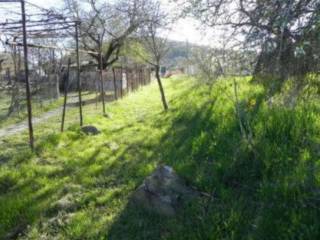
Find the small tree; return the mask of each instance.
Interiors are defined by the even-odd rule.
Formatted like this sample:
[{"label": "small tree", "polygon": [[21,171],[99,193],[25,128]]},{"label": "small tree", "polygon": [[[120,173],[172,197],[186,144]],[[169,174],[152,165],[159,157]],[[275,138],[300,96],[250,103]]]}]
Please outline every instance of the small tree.
[{"label": "small tree", "polygon": [[207,84],[212,85],[215,80],[221,75],[224,73],[224,70],[221,63],[221,59],[219,57],[219,53],[217,53],[217,50],[209,47],[197,47],[192,50],[192,53],[190,61],[197,68],[199,77],[203,81]]},{"label": "small tree", "polygon": [[148,6],[149,11],[147,14],[147,22],[140,29],[140,36],[141,42],[147,52],[147,54],[143,56],[141,55],[145,62],[151,65],[155,70],[155,74],[158,84],[161,96],[161,98],[164,110],[167,111],[168,109],[168,105],[166,100],[165,93],[161,79],[160,75],[160,71],[161,63],[168,51],[167,38],[159,37],[160,33],[164,33],[169,24],[168,16],[161,7],[160,2],[156,1],[150,1]]}]

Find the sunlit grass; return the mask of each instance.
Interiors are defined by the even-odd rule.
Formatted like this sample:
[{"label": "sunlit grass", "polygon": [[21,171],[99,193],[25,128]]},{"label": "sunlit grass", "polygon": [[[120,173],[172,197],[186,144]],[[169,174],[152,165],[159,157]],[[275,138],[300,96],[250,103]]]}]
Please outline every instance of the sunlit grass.
[{"label": "sunlit grass", "polygon": [[[22,102],[19,111],[18,110],[8,115],[8,110],[10,106],[10,101],[11,101],[9,96],[5,94],[1,94],[3,95],[0,98],[0,128],[1,128],[24,121],[27,119],[27,111],[25,101]],[[33,100],[33,106],[32,104],[33,114],[34,117],[38,117],[45,113],[49,111],[57,108],[60,107],[63,101],[62,97],[58,98],[60,99],[46,100],[42,101],[42,103],[38,102],[40,101]]]},{"label": "sunlit grass", "polygon": [[[303,102],[295,108],[286,108],[280,104],[268,105],[263,86],[250,83],[250,78],[237,78],[241,111],[253,132],[253,146],[249,146],[241,134],[235,112],[235,102],[233,79],[220,79],[210,92],[208,86],[200,85],[195,79],[183,76],[163,80],[170,107],[168,112],[163,111],[157,86],[155,82],[116,102],[107,103],[108,117],[102,115],[101,102],[96,108],[95,103],[84,106],[84,123],[94,125],[103,133],[95,136],[83,135],[78,126],[78,108],[68,108],[67,113],[66,131],[60,134],[60,116],[55,117],[35,128],[36,142],[36,152],[32,153],[27,146],[27,134],[11,137],[1,142],[0,159],[0,238],[10,233],[21,234],[20,239],[135,239],[292,239],[296,237],[302,239],[316,239],[319,235],[319,170],[320,119],[318,102]],[[201,198],[182,209],[175,218],[164,218],[135,207],[130,200],[131,192],[160,164],[170,164],[191,185],[204,192],[213,194],[213,199]]]}]

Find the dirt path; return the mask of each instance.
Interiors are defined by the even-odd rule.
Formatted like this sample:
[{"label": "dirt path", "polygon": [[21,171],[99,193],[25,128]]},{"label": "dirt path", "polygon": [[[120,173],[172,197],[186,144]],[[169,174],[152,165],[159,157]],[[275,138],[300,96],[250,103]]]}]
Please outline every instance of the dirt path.
[{"label": "dirt path", "polygon": [[[26,118],[24,121],[14,124],[5,127],[0,129],[0,138],[6,137],[9,136],[20,133],[28,129],[28,123]],[[62,106],[58,108],[54,109],[44,113],[41,116],[35,117],[34,116],[32,121],[34,126],[44,122],[48,119],[52,117],[56,116],[62,113]],[[68,109],[70,107],[76,107],[78,102],[77,100],[77,96],[75,96],[71,95],[70,97],[69,95],[69,101],[67,105]]]},{"label": "dirt path", "polygon": [[[21,132],[28,129],[28,125],[27,120],[23,120],[25,121],[19,123],[8,126],[1,129],[0,130],[0,138],[10,136]],[[62,110],[62,107],[59,107],[59,108],[49,111],[45,113],[39,117],[34,117],[32,122],[35,127],[36,125],[46,121],[46,120],[59,114],[61,114]]]},{"label": "dirt path", "polygon": [[[23,122],[18,123],[10,125],[0,129],[0,138],[1,138],[17,134],[28,129],[28,123],[26,118]],[[60,107],[42,114],[41,116],[37,117],[33,117],[33,125],[35,126],[46,121],[48,119],[55,116],[60,115],[61,115],[62,111],[62,107]],[[68,96],[69,99],[67,104],[67,108],[71,108],[78,107],[79,104],[77,95],[72,95]],[[83,100],[83,105],[86,105],[96,103],[96,99],[94,97],[93,99],[89,99]],[[105,100],[109,102],[110,102],[114,100],[112,96],[107,96]]]}]

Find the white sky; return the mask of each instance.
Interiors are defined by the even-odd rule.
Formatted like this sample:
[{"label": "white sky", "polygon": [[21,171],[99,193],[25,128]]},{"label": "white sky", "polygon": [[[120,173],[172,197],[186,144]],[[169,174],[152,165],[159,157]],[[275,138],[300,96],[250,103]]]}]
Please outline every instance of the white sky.
[{"label": "white sky", "polygon": [[[174,40],[192,43],[200,45],[211,45],[211,46],[215,45],[214,42],[201,31],[197,29],[197,22],[190,18],[188,19],[181,19],[176,22],[172,27],[172,31],[169,33],[168,38]],[[46,8],[54,7],[58,7],[62,5],[63,0],[27,0],[30,2],[39,6]],[[0,3],[0,22],[5,21],[6,17],[1,11],[1,9],[15,9],[17,12],[19,9],[19,4],[13,3]],[[173,11],[176,9],[173,3],[170,3],[170,0],[161,0],[165,6]]]}]

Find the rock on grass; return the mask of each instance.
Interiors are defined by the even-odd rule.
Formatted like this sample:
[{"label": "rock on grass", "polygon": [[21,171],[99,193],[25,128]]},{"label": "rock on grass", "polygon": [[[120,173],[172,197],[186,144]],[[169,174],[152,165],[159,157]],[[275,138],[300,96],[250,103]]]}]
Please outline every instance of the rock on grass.
[{"label": "rock on grass", "polygon": [[89,125],[87,126],[83,126],[81,129],[81,131],[88,135],[97,135],[101,133],[95,126]]},{"label": "rock on grass", "polygon": [[182,206],[182,203],[191,199],[197,196],[199,194],[187,186],[183,180],[179,177],[171,167],[167,166],[160,166],[149,176],[145,179],[142,185],[134,192],[133,197],[133,201],[138,205],[142,207],[157,213],[161,215],[170,216],[174,216],[179,207]]}]

